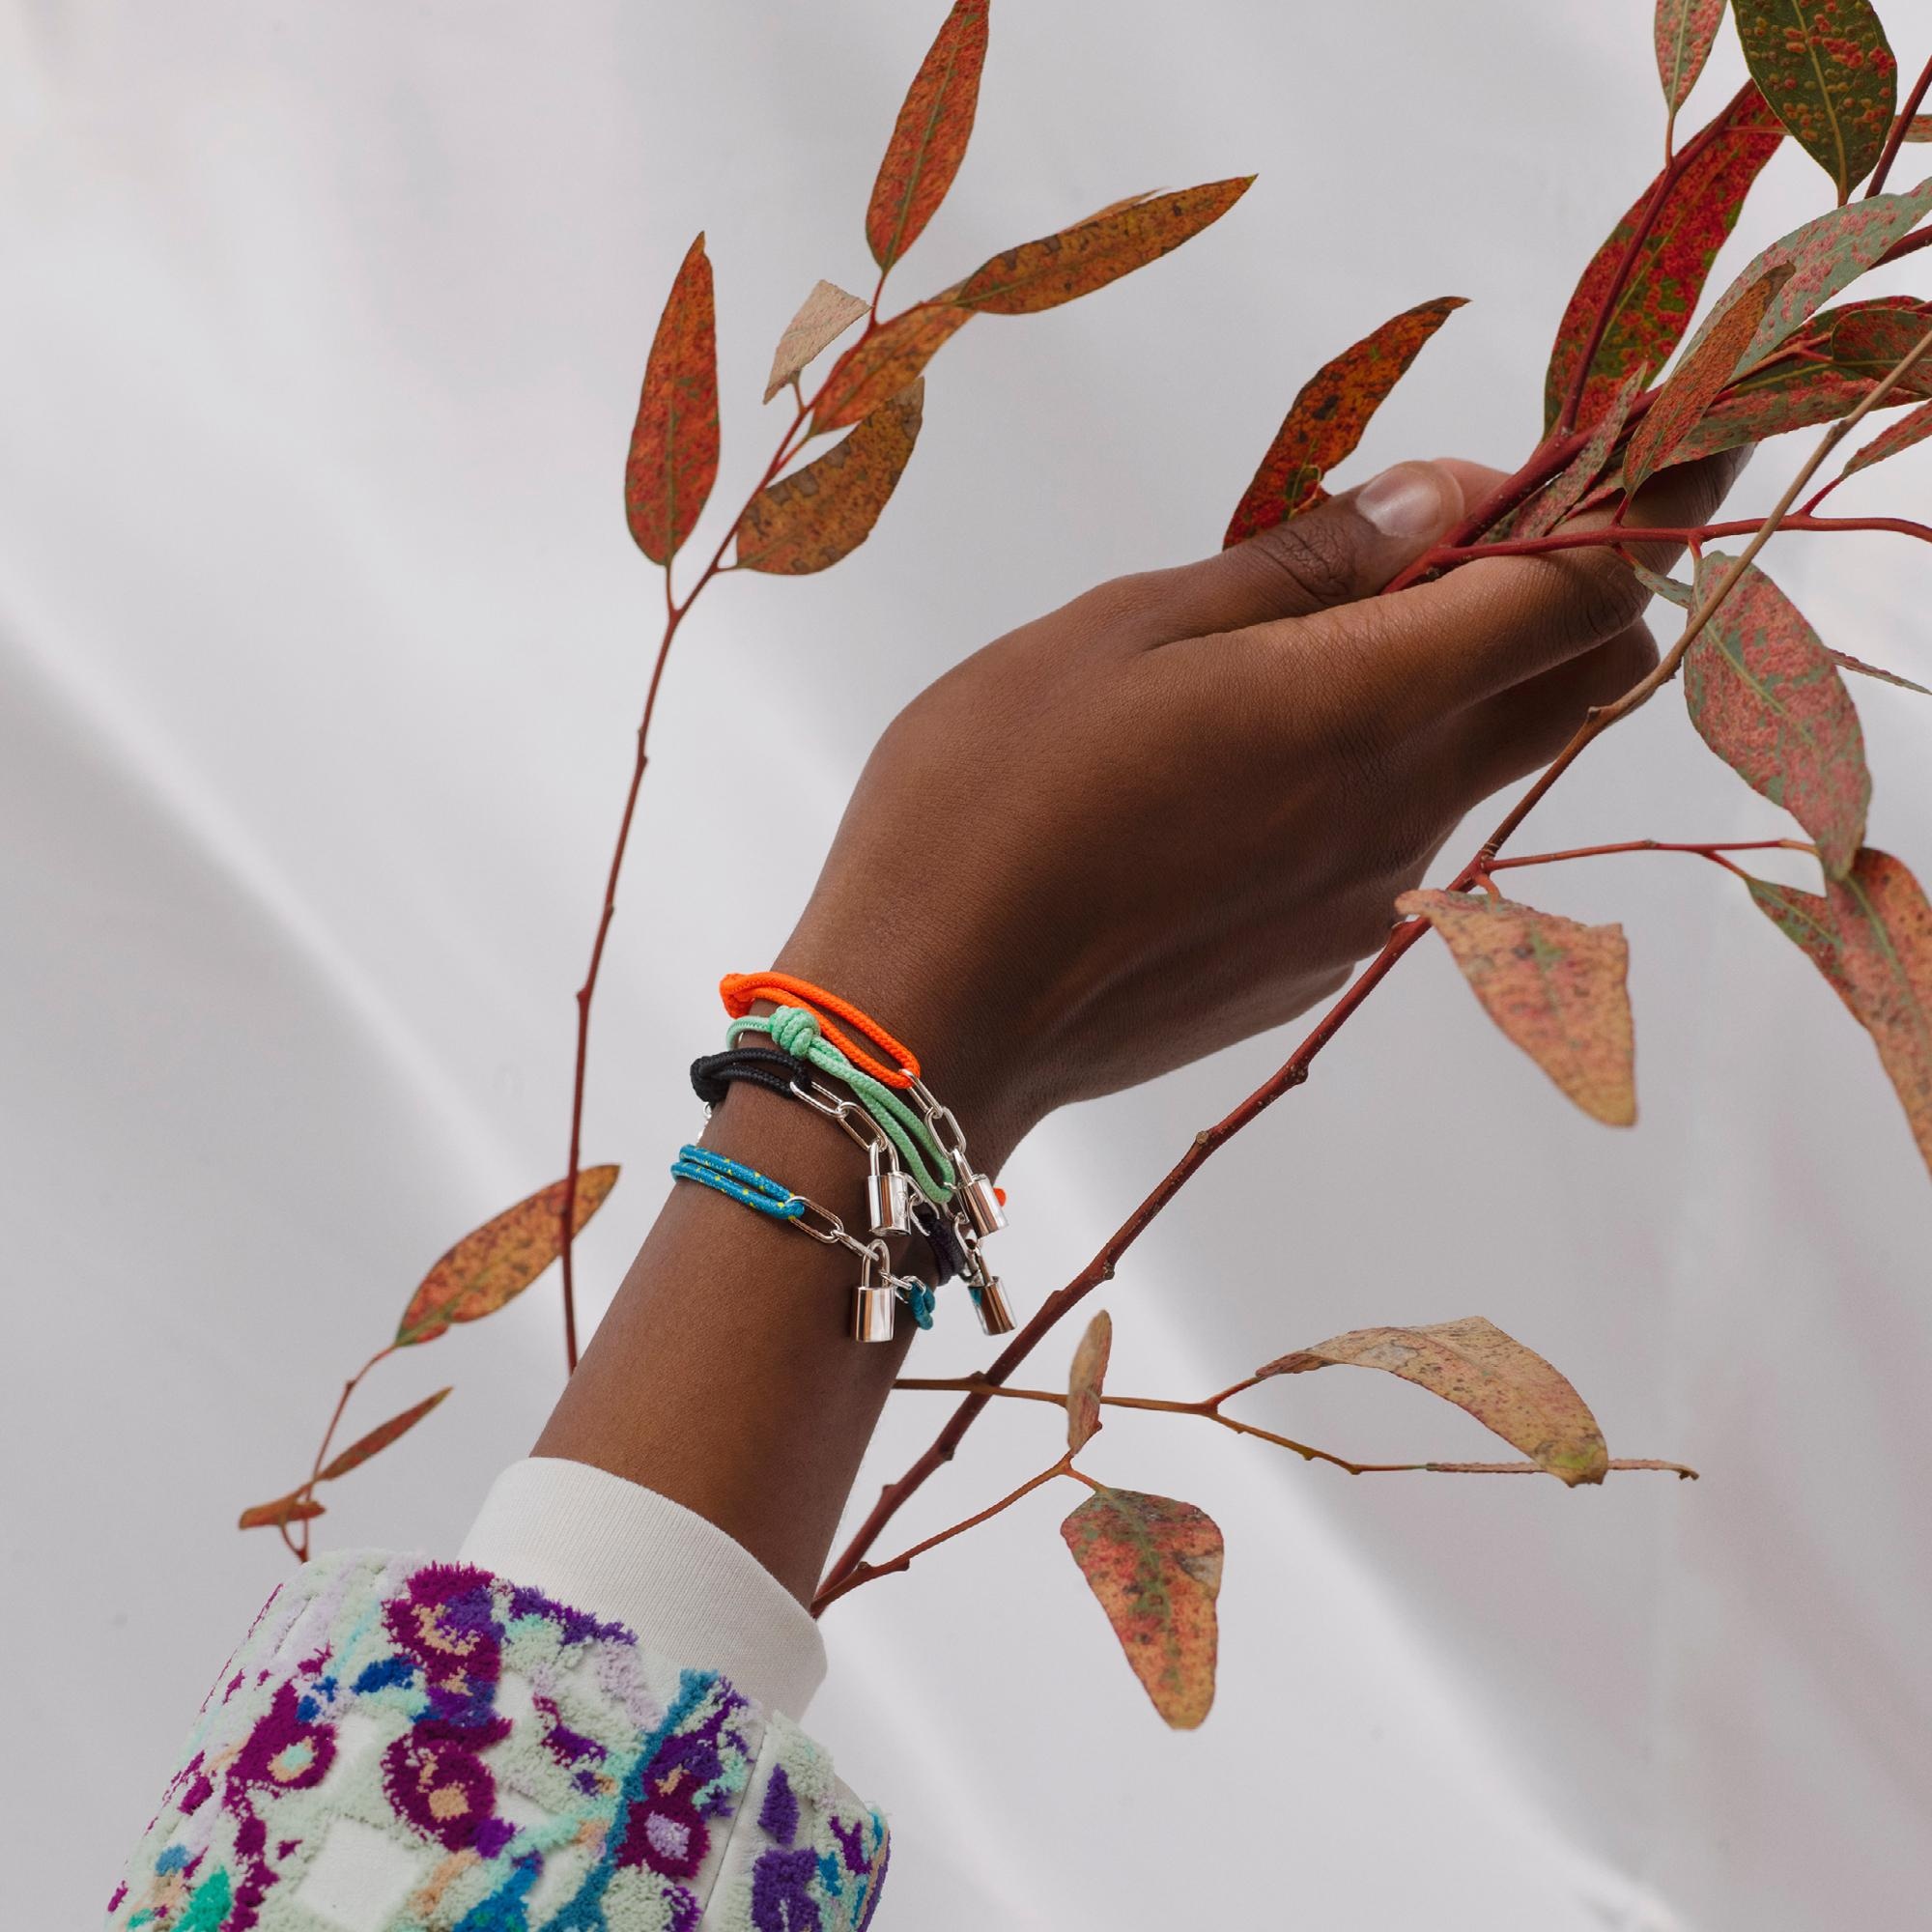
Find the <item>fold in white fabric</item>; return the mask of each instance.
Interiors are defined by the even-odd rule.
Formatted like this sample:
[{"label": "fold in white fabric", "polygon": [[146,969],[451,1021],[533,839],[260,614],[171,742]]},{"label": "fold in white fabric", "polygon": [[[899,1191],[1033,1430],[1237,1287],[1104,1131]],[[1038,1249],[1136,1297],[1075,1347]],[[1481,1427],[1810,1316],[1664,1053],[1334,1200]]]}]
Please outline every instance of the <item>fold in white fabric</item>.
[{"label": "fold in white fabric", "polygon": [[699,1515],[643,1487],[593,1466],[554,1458],[530,1458],[512,1464],[497,1476],[460,1550],[460,1560],[494,1571],[601,1618],[622,1623],[657,1653],[724,1673],[742,1693],[797,1720],[826,1675],[826,1656],[817,1626],[804,1605],[738,1543]]}]

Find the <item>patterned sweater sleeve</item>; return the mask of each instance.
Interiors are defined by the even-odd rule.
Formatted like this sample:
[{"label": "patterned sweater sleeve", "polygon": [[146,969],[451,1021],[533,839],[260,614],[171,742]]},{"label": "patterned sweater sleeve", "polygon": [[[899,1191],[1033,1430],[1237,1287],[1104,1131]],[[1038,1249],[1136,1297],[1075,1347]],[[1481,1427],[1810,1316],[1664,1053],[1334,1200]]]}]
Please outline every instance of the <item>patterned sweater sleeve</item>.
[{"label": "patterned sweater sleeve", "polygon": [[724,1676],[658,1658],[633,1633],[477,1566],[351,1551],[314,1562],[276,1591],[210,1693],[172,1782],[108,1904],[107,1924],[136,1932],[854,1932],[872,1923],[889,1855],[885,1822],[836,1779],[831,1762],[791,1720],[742,1696]]}]

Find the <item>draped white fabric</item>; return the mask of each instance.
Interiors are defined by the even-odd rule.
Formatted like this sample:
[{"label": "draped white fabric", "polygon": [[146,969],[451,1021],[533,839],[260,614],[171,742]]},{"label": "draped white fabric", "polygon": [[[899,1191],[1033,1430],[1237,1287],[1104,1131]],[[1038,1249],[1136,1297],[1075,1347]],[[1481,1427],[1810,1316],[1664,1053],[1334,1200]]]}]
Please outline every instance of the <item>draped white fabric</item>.
[{"label": "draped white fabric", "polygon": [[[692,233],[706,228],[720,285],[727,499],[749,486],[778,430],[755,404],[774,336],[815,276],[861,285],[865,192],[940,4],[723,5],[12,0],[0,11],[0,1114],[6,1183],[7,1868],[18,1923],[69,1923],[104,1894],[201,1693],[286,1561],[233,1517],[299,1478],[342,1377],[385,1339],[415,1278],[451,1238],[562,1169],[572,1014],[661,600],[618,516],[618,469],[655,312]],[[1631,931],[1644,1122],[1619,1136],[1575,1114],[1481,1017],[1438,947],[1420,948],[1299,1092],[1224,1152],[1136,1249],[1111,1292],[1119,1390],[1192,1395],[1338,1329],[1483,1313],[1559,1362],[1591,1397],[1616,1452],[1694,1462],[1702,1483],[1346,1478],[1178,1419],[1110,1415],[1094,1472],[1208,1507],[1229,1539],[1219,1708],[1198,1735],[1170,1736],[1147,1708],[1061,1546],[1051,1492],[838,1608],[813,1727],[898,1832],[886,1922],[924,1928],[1294,1924],[1355,1932],[1902,1926],[1919,1917],[1932,1765],[1925,1244],[1932,1194],[1869,1047],[1811,971],[1714,867],[1646,857],[1537,873],[1527,896]],[[1662,129],[1644,4],[1002,0],[975,147],[952,199],[901,274],[908,296],[1128,190],[1260,170],[1245,203],[1185,251],[1086,303],[966,330],[932,369],[922,447],[872,545],[815,581],[726,580],[698,607],[674,658],[596,1030],[588,1146],[628,1173],[583,1247],[594,1310],[613,1286],[695,1116],[682,1068],[716,1037],[718,973],[765,962],[797,909],[868,741],[903,699],[972,647],[1104,576],[1207,551],[1293,389],[1318,362],[1395,310],[1444,292],[1473,298],[1426,352],[1350,474],[1411,453],[1512,460],[1533,440],[1547,342],[1580,263],[1652,170]],[[432,1421],[332,1495],[323,1540],[452,1548],[493,1473],[530,1442],[560,1369],[554,1286],[382,1368],[360,1400],[364,1426],[452,1381]],[[1275,1037],[1047,1126],[1014,1160],[1004,1271],[1023,1312],[1078,1267],[1192,1133],[1276,1064]],[[1534,822],[1532,845],[1789,830],[1702,751],[1673,696],[1603,744]],[[1834,643],[1926,677],[1928,556],[1896,539],[1797,537],[1770,564]],[[1247,1398],[1256,1419],[1361,1456],[1485,1455],[1476,1425],[1386,1378],[1334,1373]],[[1877,781],[1874,841],[1932,867],[1922,699],[1860,684]],[[893,1546],[979,1506],[1051,1454],[1052,1414],[1013,1405],[895,1526]],[[1818,210],[1825,178],[1783,155],[1725,262]],[[939,1424],[943,1398],[900,1397],[861,1500]],[[1848,508],[1926,501],[1922,455],[1858,479]],[[956,1312],[918,1361],[955,1374],[983,1356]],[[906,864],[945,865],[944,827],[907,826]],[[1743,500],[1767,506],[1788,444],[1760,457]],[[1696,104],[1736,85],[1722,48]]]}]

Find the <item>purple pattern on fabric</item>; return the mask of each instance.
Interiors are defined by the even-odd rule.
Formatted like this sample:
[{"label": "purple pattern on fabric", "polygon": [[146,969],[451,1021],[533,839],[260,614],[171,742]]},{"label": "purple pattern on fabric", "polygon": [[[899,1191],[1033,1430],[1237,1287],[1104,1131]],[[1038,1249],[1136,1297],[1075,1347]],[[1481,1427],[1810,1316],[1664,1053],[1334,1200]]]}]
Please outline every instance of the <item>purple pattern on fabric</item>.
[{"label": "purple pattern on fabric", "polygon": [[270,1703],[227,1773],[228,1797],[224,1801],[232,1810],[241,1803],[240,1792],[250,1786],[279,1790],[307,1789],[320,1781],[335,1759],[335,1734],[330,1724],[302,1721],[299,1713],[299,1697],[292,1681],[277,1685]]},{"label": "purple pattern on fabric", "polygon": [[513,1728],[508,1719],[482,1724],[458,1724],[427,1718],[386,1747],[382,1763],[383,1783],[394,1810],[422,1833],[453,1852],[473,1849],[487,1858],[508,1841],[509,1832],[492,1830],[496,1804],[495,1778],[476,1752],[508,1738]]},{"label": "purple pattern on fabric", "polygon": [[865,1932],[870,1926],[882,1895],[891,1857],[891,1836],[881,1829],[882,1845],[880,1861],[868,1891],[863,1916],[855,1932]]},{"label": "purple pattern on fabric", "polygon": [[468,1566],[434,1564],[414,1572],[403,1592],[384,1605],[384,1620],[392,1638],[421,1668],[434,1718],[456,1721],[487,1721],[492,1715],[497,1684],[501,1672],[501,1631],[497,1621],[490,1574]]},{"label": "purple pattern on fabric", "polygon": [[638,1638],[622,1624],[603,1622],[586,1613],[560,1603],[532,1588],[519,1586],[511,1594],[509,1613],[512,1618],[541,1617],[558,1628],[565,1645],[595,1641],[635,1646]]},{"label": "purple pattern on fabric", "polygon": [[759,1829],[781,1845],[789,1846],[794,1842],[799,1821],[799,1804],[783,1766],[779,1764],[772,1772],[758,1817]]},{"label": "purple pattern on fabric", "polygon": [[[567,1766],[587,1758],[601,1762],[609,1755],[602,1745],[563,1724],[556,1701],[546,1696],[536,1694],[532,1701],[545,1721],[544,1741],[546,1747],[558,1762]],[[596,1789],[594,1781],[587,1789]]]},{"label": "purple pattern on fabric", "polygon": [[864,1852],[865,1826],[863,1822],[848,1828],[842,1826],[835,1815],[828,1820],[832,1833],[839,1845],[846,1869],[854,1873],[865,1873],[869,1867],[869,1860]]},{"label": "purple pattern on fabric", "polygon": [[817,1858],[808,1847],[796,1850],[772,1850],[761,1855],[753,1868],[751,1914],[755,1932],[823,1932],[823,1920],[817,1904],[810,1895],[810,1887],[817,1873]]}]

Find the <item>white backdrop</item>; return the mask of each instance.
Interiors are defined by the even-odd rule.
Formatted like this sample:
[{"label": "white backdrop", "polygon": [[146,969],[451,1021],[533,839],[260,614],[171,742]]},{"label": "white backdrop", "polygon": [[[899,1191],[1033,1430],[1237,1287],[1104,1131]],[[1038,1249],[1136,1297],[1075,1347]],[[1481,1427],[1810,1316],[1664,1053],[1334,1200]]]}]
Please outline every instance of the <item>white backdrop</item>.
[{"label": "white backdrop", "polygon": [[[103,1897],[205,1686],[285,1560],[232,1518],[298,1476],[341,1376],[386,1334],[417,1274],[452,1237],[561,1169],[572,1009],[652,637],[657,582],[624,537],[618,473],[650,327],[691,233],[707,228],[720,293],[728,498],[735,503],[777,432],[754,406],[773,338],[813,277],[863,278],[861,213],[880,148],[942,0],[721,5],[10,0],[0,11],[0,1128],[8,1202],[4,1446],[11,1921],[74,1924]],[[1170,1419],[1111,1418],[1095,1470],[1204,1503],[1228,1533],[1221,1704],[1200,1734],[1169,1736],[1148,1711],[1061,1547],[1051,1495],[839,1608],[815,1727],[897,1826],[891,1923],[926,1928],[1285,1924],[1346,1932],[1652,1932],[1917,1922],[1932,1788],[1932,1561],[1924,1529],[1927,1181],[1867,1046],[1803,960],[1710,867],[1620,859],[1539,876],[1541,902],[1631,929],[1645,1122],[1620,1138],[1570,1111],[1481,1018],[1438,948],[1420,949],[1300,1092],[1222,1155],[1136,1251],[1115,1289],[1117,1388],[1194,1394],[1340,1328],[1485,1313],[1560,1362],[1593,1400],[1616,1452],[1690,1459],[1702,1484],[1347,1479]],[[1473,298],[1417,366],[1350,474],[1410,453],[1512,460],[1533,440],[1547,341],[1580,263],[1652,168],[1660,129],[1645,3],[1002,0],[973,155],[902,280],[908,297],[1125,191],[1260,170],[1239,210],[1179,256],[1069,310],[966,330],[932,370],[923,446],[872,546],[821,580],[720,584],[679,642],[598,1021],[589,1148],[629,1174],[584,1246],[598,1306],[650,1218],[694,1113],[681,1069],[715,1036],[717,974],[766,960],[796,911],[870,733],[960,654],[1103,576],[1208,550],[1288,398],[1314,365],[1393,311],[1443,292]],[[451,1548],[493,1471],[533,1437],[560,1366],[553,1288],[376,1376],[363,1422],[453,1380],[434,1423],[339,1492],[325,1539]],[[1073,1270],[1188,1137],[1280,1056],[1275,1038],[1049,1125],[1015,1159],[1005,1274],[1025,1306]],[[1602,746],[1538,819],[1534,841],[1775,835],[1784,823],[1707,757],[1669,700]],[[1772,568],[1841,647],[1928,676],[1924,555],[1791,537]],[[1475,1425],[1383,1377],[1335,1375],[1256,1393],[1249,1413],[1357,1455],[1484,1455]],[[1881,844],[1932,865],[1918,701],[1861,684]],[[1051,1414],[997,1413],[902,1526],[936,1527],[1039,1464]],[[1823,176],[1792,154],[1774,164],[1729,263],[1822,206]],[[941,1399],[900,1397],[861,1493],[925,1439]],[[1844,493],[1925,501],[1932,463],[1910,459]],[[956,1321],[919,1353],[935,1374],[980,1358]],[[1766,504],[1784,451],[1759,459],[1746,500]],[[700,800],[714,835],[700,855],[678,836]],[[1722,49],[1698,105],[1736,85]]]}]

